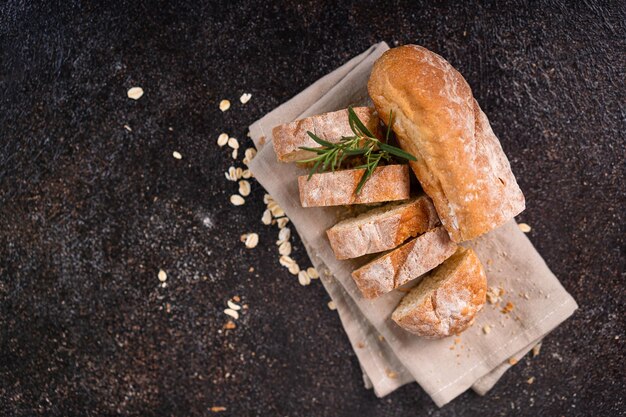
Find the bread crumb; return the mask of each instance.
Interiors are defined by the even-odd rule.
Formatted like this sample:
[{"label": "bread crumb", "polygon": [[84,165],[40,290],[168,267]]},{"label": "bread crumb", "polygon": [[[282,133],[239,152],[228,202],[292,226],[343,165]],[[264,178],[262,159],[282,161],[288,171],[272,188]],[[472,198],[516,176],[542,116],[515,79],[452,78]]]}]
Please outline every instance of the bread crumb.
[{"label": "bread crumb", "polygon": [[396,379],[398,375],[397,374],[397,373],[388,369],[386,370],[387,376],[391,379]]},{"label": "bread crumb", "polygon": [[483,330],[482,328],[484,334],[489,334],[491,330],[491,326],[487,325],[483,326]]},{"label": "bread crumb", "polygon": [[539,356],[542,344],[541,342],[537,344],[532,348],[532,353],[533,357]]},{"label": "bread crumb", "polygon": [[210,409],[210,411],[215,413],[218,412],[226,411],[227,409],[226,407],[220,406],[212,406]]},{"label": "bread crumb", "polygon": [[232,330],[236,328],[236,324],[232,321],[230,320],[226,322],[223,327],[226,330]]},{"label": "bread crumb", "polygon": [[454,344],[453,346],[452,344],[449,348],[450,350],[454,350],[455,348]]},{"label": "bread crumb", "polygon": [[514,365],[518,363],[518,360],[516,358],[510,357],[512,358],[509,358],[508,362],[510,365]]},{"label": "bread crumb", "polygon": [[492,305],[497,303],[502,300],[501,299],[500,295],[503,293],[501,288],[493,287],[489,287],[486,294],[487,301]]},{"label": "bread crumb", "polygon": [[383,342],[385,341],[385,337],[383,335],[379,335],[378,337],[379,341]]},{"label": "bread crumb", "polygon": [[176,159],[180,160],[182,159],[182,155],[177,151],[174,151],[172,154],[172,156]]},{"label": "bread crumb", "polygon": [[360,342],[357,343],[357,348],[360,348],[361,349],[365,347],[365,344],[364,343],[360,341]]},{"label": "bread crumb", "polygon": [[531,231],[531,227],[528,224],[524,223],[519,223],[518,226],[520,230],[524,233],[528,233]]},{"label": "bread crumb", "polygon": [[502,313],[506,314],[514,310],[514,305],[513,303],[509,301],[501,311]]},{"label": "bread crumb", "polygon": [[248,270],[250,272],[254,272],[255,268],[251,266]]},{"label": "bread crumb", "polygon": [[129,98],[135,100],[139,100],[143,95],[144,94],[144,90],[140,87],[131,87],[127,92],[128,99]]},{"label": "bread crumb", "polygon": [[166,312],[169,313],[171,312],[171,305],[170,303],[166,303]]},{"label": "bread crumb", "polygon": [[219,104],[219,109],[223,112],[227,111],[230,108],[231,104],[229,100],[225,99],[223,100],[221,100]]},{"label": "bread crumb", "polygon": [[[241,300],[239,296],[237,295],[236,295],[232,297],[233,301],[238,302],[242,301]],[[253,269],[252,266],[251,269]]]},{"label": "bread crumb", "polygon": [[461,342],[461,338],[455,338],[454,341],[455,344],[457,344]]},{"label": "bread crumb", "polygon": [[529,377],[527,381],[526,381],[529,385],[534,383],[535,377],[530,377],[530,379]]}]

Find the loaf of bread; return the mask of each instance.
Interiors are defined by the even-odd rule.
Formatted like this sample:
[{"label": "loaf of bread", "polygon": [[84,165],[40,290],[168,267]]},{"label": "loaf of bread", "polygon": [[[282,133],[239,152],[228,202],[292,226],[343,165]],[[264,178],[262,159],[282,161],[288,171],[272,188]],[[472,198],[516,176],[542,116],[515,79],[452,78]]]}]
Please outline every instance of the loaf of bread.
[{"label": "loaf of bread", "polygon": [[439,224],[438,216],[430,198],[426,194],[401,203],[391,203],[384,206],[370,210],[356,217],[341,221],[327,231],[327,235],[331,246],[337,259],[344,259],[355,258],[367,254],[382,252],[395,248],[409,238],[425,232],[433,228]]},{"label": "loaf of bread", "polygon": [[459,247],[455,253],[441,265],[423,278],[421,282],[406,295],[392,314],[392,319],[403,328],[418,335],[428,338],[439,338],[460,333],[472,324],[475,316],[485,303],[487,287],[486,276],[481,263],[473,250]]},{"label": "loaf of bread", "polygon": [[353,272],[352,276],[364,297],[370,299],[378,297],[419,277],[436,267],[449,257],[455,252],[456,246],[450,239],[445,229],[441,227],[437,227],[423,234],[388,253],[377,258]]},{"label": "loaf of bread", "polygon": [[[350,127],[347,109],[327,113],[306,118],[274,127],[272,143],[278,160],[284,162],[293,162],[315,156],[314,152],[298,149],[302,147],[317,148],[321,146],[311,139],[307,132],[310,131],[322,139],[334,143],[338,142],[343,136],[355,136]],[[361,121],[375,134],[379,134],[379,119],[373,108],[365,107],[357,107],[353,109]]]},{"label": "loaf of bread", "polygon": [[511,170],[509,162],[485,115],[481,110],[464,78],[442,57],[422,47],[410,45],[389,49],[375,63],[368,85],[369,93],[381,118],[388,125],[390,110],[394,113],[392,127],[402,148],[416,157],[417,161],[410,164],[424,190],[432,199],[443,224],[454,242],[466,241],[483,234],[501,225],[525,209],[524,197]]},{"label": "loaf of bread", "polygon": [[387,165],[375,169],[371,176],[365,183],[357,195],[356,190],[359,183],[366,170],[358,169],[344,170],[315,174],[309,179],[308,175],[300,176],[298,180],[300,200],[303,207],[335,206],[339,205],[362,204],[401,200],[409,199],[410,195],[410,182],[408,165]]}]

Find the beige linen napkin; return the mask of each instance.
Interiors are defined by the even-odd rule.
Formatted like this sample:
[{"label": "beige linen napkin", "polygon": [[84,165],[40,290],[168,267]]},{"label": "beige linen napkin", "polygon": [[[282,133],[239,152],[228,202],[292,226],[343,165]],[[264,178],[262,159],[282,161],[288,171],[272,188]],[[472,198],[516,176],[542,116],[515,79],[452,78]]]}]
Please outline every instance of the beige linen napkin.
[{"label": "beige linen napkin", "polygon": [[[325,234],[325,230],[336,223],[340,208],[301,208],[296,178],[307,173],[293,164],[279,163],[270,144],[272,126],[306,116],[344,108],[351,104],[367,103],[366,84],[374,61],[389,47],[384,43],[375,45],[334,72],[322,78],[298,95],[249,127],[251,136],[260,151],[249,166],[256,178],[282,207],[290,218],[301,238],[314,266],[322,273],[322,282],[337,306],[341,320],[363,370],[366,386],[372,386],[378,396],[383,396],[409,381],[416,380],[440,407],[472,386],[481,395],[491,388],[508,367],[509,358],[522,356],[539,340],[574,312],[578,305],[562,287],[530,242],[513,221],[467,244],[474,248],[486,269],[489,285],[502,288],[506,291],[499,306],[488,304],[478,316],[475,324],[460,336],[436,340],[426,340],[402,330],[389,318],[403,293],[395,291],[374,300],[366,300],[361,296],[349,273],[360,264],[354,260],[336,261]],[[506,303],[511,303],[509,312],[500,311]],[[487,335],[483,330],[486,325],[491,329]]]}]

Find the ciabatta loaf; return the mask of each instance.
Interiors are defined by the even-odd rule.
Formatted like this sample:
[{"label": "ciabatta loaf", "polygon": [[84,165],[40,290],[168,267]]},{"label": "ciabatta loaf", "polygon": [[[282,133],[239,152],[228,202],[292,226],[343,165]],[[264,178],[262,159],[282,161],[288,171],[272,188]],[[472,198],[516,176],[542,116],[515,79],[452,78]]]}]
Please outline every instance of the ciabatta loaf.
[{"label": "ciabatta loaf", "polygon": [[457,245],[451,241],[444,227],[437,227],[423,234],[388,253],[377,258],[353,272],[352,276],[364,297],[370,299],[378,297],[419,277],[436,267],[453,254]]},{"label": "ciabatta loaf", "polygon": [[474,98],[471,89],[461,74],[440,56],[422,47],[410,45],[389,49],[375,63],[368,85],[368,91],[381,118],[387,125],[390,111],[393,111],[393,129],[402,148],[416,157],[417,161],[410,164],[425,192],[432,198],[442,223],[455,242],[465,241],[483,234],[501,225],[525,209],[524,197],[511,170],[509,162],[485,115]]},{"label": "ciabatta loaf", "polygon": [[356,217],[341,221],[327,231],[327,235],[331,246],[337,259],[344,259],[355,258],[367,254],[382,252],[395,248],[409,238],[425,232],[437,226],[439,221],[436,211],[429,196],[423,195],[402,203],[391,203],[384,206],[370,210]]},{"label": "ciabatta loaf", "polygon": [[303,207],[333,206],[342,205],[374,203],[409,199],[410,195],[409,165],[388,165],[376,168],[371,176],[365,183],[357,195],[356,190],[359,183],[366,170],[360,169],[344,170],[315,174],[309,179],[308,175],[300,176],[298,180],[300,199]]},{"label": "ciabatta loaf", "polygon": [[[306,132],[310,131],[322,139],[335,144],[344,136],[355,136],[350,127],[347,108],[338,111],[317,115],[274,127],[272,141],[278,160],[284,162],[293,162],[315,156],[314,152],[299,149],[300,146],[315,148],[321,147]],[[373,108],[365,107],[357,107],[353,109],[361,121],[376,135],[379,130],[379,119]]]},{"label": "ciabatta loaf", "polygon": [[418,335],[429,338],[439,338],[460,333],[471,325],[477,312],[483,307],[486,297],[487,285],[486,276],[481,263],[473,250],[459,247],[455,254],[429,274],[424,277],[421,282],[406,295],[392,314],[392,319],[403,328]]}]

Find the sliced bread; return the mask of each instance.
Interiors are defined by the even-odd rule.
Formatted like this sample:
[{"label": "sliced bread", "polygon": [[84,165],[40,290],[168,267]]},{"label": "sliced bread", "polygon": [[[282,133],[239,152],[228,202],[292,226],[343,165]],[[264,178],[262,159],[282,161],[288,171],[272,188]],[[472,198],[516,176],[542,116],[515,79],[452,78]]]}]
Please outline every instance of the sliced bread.
[{"label": "sliced bread", "polygon": [[[349,123],[347,109],[326,113],[306,118],[274,127],[272,140],[275,152],[279,161],[286,162],[293,162],[315,156],[312,152],[299,149],[300,146],[316,148],[320,145],[311,139],[306,131],[311,131],[320,138],[333,143],[337,142],[344,136],[354,136]],[[376,135],[379,131],[379,119],[374,109],[367,107],[357,107],[353,109],[361,121]]]},{"label": "sliced bread", "polygon": [[386,165],[375,169],[358,194],[356,192],[357,187],[366,170],[362,169],[343,170],[318,174],[314,174],[310,179],[308,175],[298,177],[300,199],[303,207],[335,206],[339,205],[362,204],[401,200],[409,199],[410,195],[410,182],[408,165]]},{"label": "sliced bread", "polygon": [[472,324],[476,313],[483,307],[486,298],[487,284],[486,276],[481,263],[473,250],[459,247],[453,256],[429,274],[403,298],[391,317],[397,324],[408,331],[427,338],[439,338],[460,333]]},{"label": "sliced bread", "polygon": [[439,224],[439,219],[433,204],[428,196],[423,195],[402,203],[391,203],[384,206],[370,210],[356,217],[341,221],[327,231],[327,235],[331,246],[337,259],[344,259],[355,258],[367,254],[382,252],[395,248],[409,238],[425,232],[433,228]]},{"label": "sliced bread", "polygon": [[444,227],[436,227],[399,247],[375,259],[353,272],[352,276],[364,297],[370,299],[378,297],[419,277],[439,265],[456,251],[456,245],[450,239]]}]

